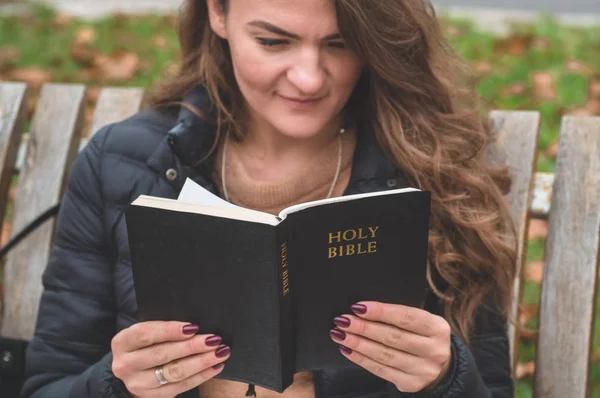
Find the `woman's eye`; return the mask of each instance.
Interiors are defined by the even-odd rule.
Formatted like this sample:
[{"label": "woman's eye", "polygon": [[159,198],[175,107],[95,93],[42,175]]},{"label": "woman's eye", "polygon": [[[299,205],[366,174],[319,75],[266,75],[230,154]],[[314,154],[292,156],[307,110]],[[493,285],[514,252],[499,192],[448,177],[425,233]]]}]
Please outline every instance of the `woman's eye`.
[{"label": "woman's eye", "polygon": [[344,49],[346,48],[345,43],[341,42],[329,42],[328,45],[330,47],[340,49]]},{"label": "woman's eye", "polygon": [[287,41],[278,39],[277,39],[257,38],[258,42],[262,45],[266,47],[272,47],[287,44]]}]

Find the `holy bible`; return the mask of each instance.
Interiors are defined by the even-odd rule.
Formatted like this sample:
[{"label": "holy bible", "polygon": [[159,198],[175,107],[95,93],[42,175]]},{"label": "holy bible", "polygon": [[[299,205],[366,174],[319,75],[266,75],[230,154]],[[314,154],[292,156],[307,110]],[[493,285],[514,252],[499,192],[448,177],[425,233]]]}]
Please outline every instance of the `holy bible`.
[{"label": "holy bible", "polygon": [[188,180],[177,200],[141,195],[126,209],[126,220],[140,321],[173,320],[193,323],[200,326],[200,334],[218,334],[232,351],[219,378],[254,384],[282,393],[293,381],[293,375],[300,371],[358,367],[343,356],[329,336],[334,317],[350,313],[350,306],[359,301],[375,301],[421,307],[425,298],[430,202],[430,192],[410,188],[332,198],[289,207],[276,216],[232,205]]}]

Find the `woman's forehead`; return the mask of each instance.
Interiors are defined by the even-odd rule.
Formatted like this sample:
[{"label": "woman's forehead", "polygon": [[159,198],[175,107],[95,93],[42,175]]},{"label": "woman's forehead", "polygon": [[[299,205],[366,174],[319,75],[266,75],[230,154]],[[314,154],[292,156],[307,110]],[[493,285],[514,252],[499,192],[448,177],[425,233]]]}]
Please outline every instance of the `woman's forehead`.
[{"label": "woman's forehead", "polygon": [[334,0],[229,0],[229,12],[246,20],[260,18],[268,18],[272,20],[278,20],[282,23],[302,23],[311,22],[317,25],[330,24],[337,25],[337,18]]}]

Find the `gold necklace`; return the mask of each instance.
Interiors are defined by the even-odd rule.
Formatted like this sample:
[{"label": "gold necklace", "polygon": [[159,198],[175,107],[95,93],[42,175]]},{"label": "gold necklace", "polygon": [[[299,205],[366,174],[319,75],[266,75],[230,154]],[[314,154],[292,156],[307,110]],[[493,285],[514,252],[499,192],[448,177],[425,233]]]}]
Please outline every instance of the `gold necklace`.
[{"label": "gold necklace", "polygon": [[[339,177],[341,169],[342,159],[342,135],[347,131],[343,128],[341,128],[338,135],[338,161],[336,171],[330,188],[328,194],[325,198],[330,198],[332,194]],[[226,183],[225,168],[226,162],[227,146],[229,135],[227,134],[224,144],[223,148],[223,152],[221,168],[221,177],[224,197],[228,202],[229,198]]]}]

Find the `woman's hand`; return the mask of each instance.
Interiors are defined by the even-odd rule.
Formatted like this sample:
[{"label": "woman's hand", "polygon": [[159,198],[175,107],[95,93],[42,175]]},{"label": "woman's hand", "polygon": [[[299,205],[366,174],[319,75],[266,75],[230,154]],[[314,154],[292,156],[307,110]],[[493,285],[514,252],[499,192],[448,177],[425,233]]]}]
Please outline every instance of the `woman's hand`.
[{"label": "woman's hand", "polygon": [[431,388],[441,381],[448,372],[451,356],[450,327],[445,319],[423,310],[411,307],[375,302],[361,302],[350,307],[356,315],[343,315],[334,319],[334,323],[338,328],[331,330],[330,334],[333,341],[340,344],[340,350],[347,358],[375,375],[392,383],[402,392],[416,392]]},{"label": "woman's hand", "polygon": [[[112,369],[115,376],[122,380],[130,393],[137,397],[172,397],[196,387],[220,373],[225,365],[221,364],[230,356],[230,347],[220,346],[221,338],[213,335],[195,335],[199,330],[198,326],[177,322],[163,322],[153,321],[139,323],[121,331],[112,339],[112,350],[113,356]],[[159,382],[160,375],[156,373],[160,368],[167,383],[162,385]]]}]

